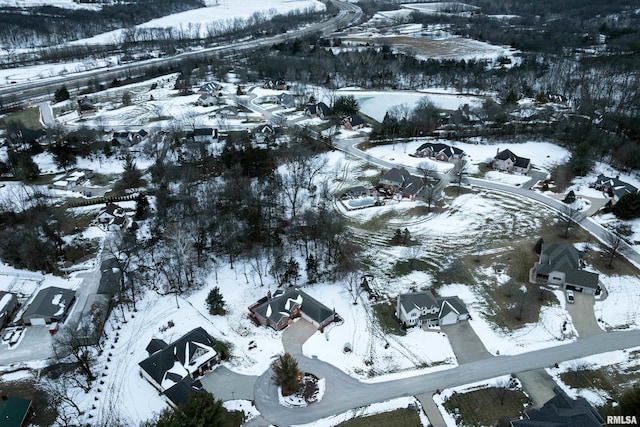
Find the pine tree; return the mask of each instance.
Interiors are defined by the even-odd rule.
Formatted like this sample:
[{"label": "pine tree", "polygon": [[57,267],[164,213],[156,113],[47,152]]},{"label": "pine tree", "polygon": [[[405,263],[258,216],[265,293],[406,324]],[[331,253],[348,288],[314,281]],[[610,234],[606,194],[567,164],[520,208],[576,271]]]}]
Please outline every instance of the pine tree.
[{"label": "pine tree", "polygon": [[299,369],[297,360],[290,353],[285,353],[280,356],[270,365],[273,372],[272,377],[272,381],[274,385],[281,387],[283,395],[291,395],[298,391],[301,374]]},{"label": "pine tree", "polygon": [[214,287],[209,293],[207,297],[206,301],[210,314],[215,315],[220,315],[224,314],[224,300],[219,288],[220,287]]},{"label": "pine tree", "polygon": [[221,401],[216,399],[211,393],[204,391],[199,391],[191,394],[185,404],[180,405],[174,410],[170,408],[164,410],[160,415],[157,420],[145,423],[146,427],[203,427],[201,426],[214,427],[223,426],[227,415],[227,411],[223,406]]},{"label": "pine tree", "polygon": [[137,196],[136,201],[136,206],[135,219],[136,219],[140,220],[145,218],[148,212],[149,204],[147,197],[143,194],[141,193]]}]

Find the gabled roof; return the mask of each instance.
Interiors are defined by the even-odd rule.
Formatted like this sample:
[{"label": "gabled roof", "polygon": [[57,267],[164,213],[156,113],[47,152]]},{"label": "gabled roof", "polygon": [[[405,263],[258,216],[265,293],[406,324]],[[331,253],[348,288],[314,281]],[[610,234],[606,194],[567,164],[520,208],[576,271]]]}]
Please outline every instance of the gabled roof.
[{"label": "gabled roof", "polygon": [[588,401],[583,398],[571,399],[559,386],[553,387],[556,395],[539,409],[530,410],[526,414],[527,419],[511,421],[512,427],[603,427],[605,423],[603,419]]},{"label": "gabled roof", "polygon": [[99,215],[106,213],[107,214],[111,216],[122,216],[123,214],[123,209],[118,205],[112,202],[108,202],[105,206],[106,207],[102,208]]},{"label": "gabled roof", "polygon": [[23,398],[12,396],[3,396],[0,400],[0,419],[2,427],[21,427],[26,419],[31,405],[31,401]]},{"label": "gabled roof", "polygon": [[508,149],[498,152],[494,158],[495,159],[504,161],[509,159],[513,162],[515,166],[523,168],[528,168],[530,164],[530,159],[518,156]]},{"label": "gabled roof", "polygon": [[333,315],[333,311],[299,289],[293,289],[282,293],[276,294],[270,299],[268,299],[253,309],[253,311],[265,318],[269,319],[277,324],[283,317],[289,317],[293,308],[297,306],[307,316],[318,323],[322,323],[328,318]]},{"label": "gabled roof", "polygon": [[416,308],[420,310],[423,308],[431,308],[439,305],[435,297],[431,291],[421,291],[423,292],[418,292],[403,294],[399,294],[399,301],[401,305],[407,313]]},{"label": "gabled roof", "polygon": [[164,391],[165,396],[176,405],[182,405],[187,403],[189,396],[193,393],[201,392],[203,388],[202,383],[198,380],[187,376],[168,389]]},{"label": "gabled roof", "polygon": [[[195,372],[200,365],[216,357],[217,353],[214,347],[215,341],[203,328],[197,327],[171,344],[150,355],[147,359],[140,362],[139,366],[164,390],[168,390],[184,378]],[[150,342],[146,349],[162,347],[161,341]]]},{"label": "gabled roof", "polygon": [[57,287],[49,287],[39,291],[27,308],[21,317],[28,320],[32,316],[37,316],[62,318],[69,309],[75,297],[75,291]]},{"label": "gabled roof", "polygon": [[365,121],[360,116],[356,114],[351,114],[347,119],[353,127],[358,126],[365,123]]},{"label": "gabled roof", "polygon": [[627,194],[632,194],[637,193],[638,189],[632,185],[613,177],[608,177],[601,173],[597,178],[595,185],[598,187],[611,188],[611,189],[616,197],[619,198]]},{"label": "gabled roof", "polygon": [[424,184],[423,180],[410,174],[405,168],[393,168],[382,174],[379,180],[385,180],[398,186],[402,192],[412,195],[416,194],[423,188]]},{"label": "gabled roof", "polygon": [[536,273],[546,275],[555,271],[561,272],[565,274],[565,283],[578,284],[585,287],[596,289],[598,286],[599,274],[587,271],[581,269],[581,264],[582,254],[569,243],[543,243],[539,263],[536,269]]},{"label": "gabled roof", "polygon": [[439,318],[443,317],[453,311],[456,315],[470,314],[469,313],[466,307],[459,297],[454,296],[452,297],[437,298],[438,302],[440,306]]},{"label": "gabled roof", "polygon": [[164,340],[153,338],[147,346],[145,350],[147,351],[149,355],[151,355],[155,353],[168,347],[169,345]]},{"label": "gabled roof", "polygon": [[434,154],[438,154],[443,153],[449,158],[451,158],[455,155],[461,156],[465,152],[457,147],[453,147],[446,144],[440,143],[425,143],[418,148],[417,152],[423,151],[429,148],[433,151]]}]

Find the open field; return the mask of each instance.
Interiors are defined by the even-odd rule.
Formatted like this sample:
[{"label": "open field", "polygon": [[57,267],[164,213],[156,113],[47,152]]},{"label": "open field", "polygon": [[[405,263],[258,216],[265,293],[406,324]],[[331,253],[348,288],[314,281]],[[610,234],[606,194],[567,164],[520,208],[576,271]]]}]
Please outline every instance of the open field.
[{"label": "open field", "polygon": [[467,427],[474,426],[489,426],[503,418],[511,419],[517,417],[523,413],[525,406],[529,401],[528,397],[520,390],[512,390],[503,388],[491,387],[463,393],[454,393],[449,399],[444,402],[445,407],[450,414],[459,414],[456,420],[458,425]]},{"label": "open field", "polygon": [[404,408],[392,411],[370,416],[354,418],[348,421],[339,424],[336,426],[345,427],[385,427],[391,425],[401,427],[417,427],[422,426],[422,424],[416,410],[409,408]]}]

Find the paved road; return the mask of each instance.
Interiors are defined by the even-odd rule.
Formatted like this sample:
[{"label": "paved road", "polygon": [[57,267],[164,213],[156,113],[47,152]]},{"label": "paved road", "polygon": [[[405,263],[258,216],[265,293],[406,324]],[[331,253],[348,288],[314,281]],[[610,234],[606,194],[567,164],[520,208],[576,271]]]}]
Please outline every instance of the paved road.
[{"label": "paved road", "polygon": [[307,423],[322,418],[374,403],[402,396],[411,396],[446,388],[458,386],[498,376],[519,372],[525,368],[529,370],[552,366],[556,363],[610,351],[640,346],[640,330],[614,332],[586,338],[567,344],[514,356],[500,356],[460,365],[452,369],[396,380],[377,383],[364,383],[354,379],[336,368],[319,360],[298,356],[299,365],[302,370],[313,372],[320,377],[326,379],[326,391],[322,400],[305,408],[288,408],[280,405],[277,398],[277,390],[270,380],[271,374],[270,369],[257,380],[255,392],[255,403],[263,418],[278,426]]}]

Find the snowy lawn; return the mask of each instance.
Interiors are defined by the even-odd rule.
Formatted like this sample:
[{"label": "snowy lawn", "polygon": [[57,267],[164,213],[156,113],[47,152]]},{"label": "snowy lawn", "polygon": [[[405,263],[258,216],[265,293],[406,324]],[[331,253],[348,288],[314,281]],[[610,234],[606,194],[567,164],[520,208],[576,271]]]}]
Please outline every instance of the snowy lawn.
[{"label": "snowy lawn", "polygon": [[603,300],[596,300],[594,308],[596,319],[602,320],[599,324],[607,329],[636,329],[640,328],[640,279],[636,276],[616,276],[600,275],[600,280],[607,292],[607,297]]}]

